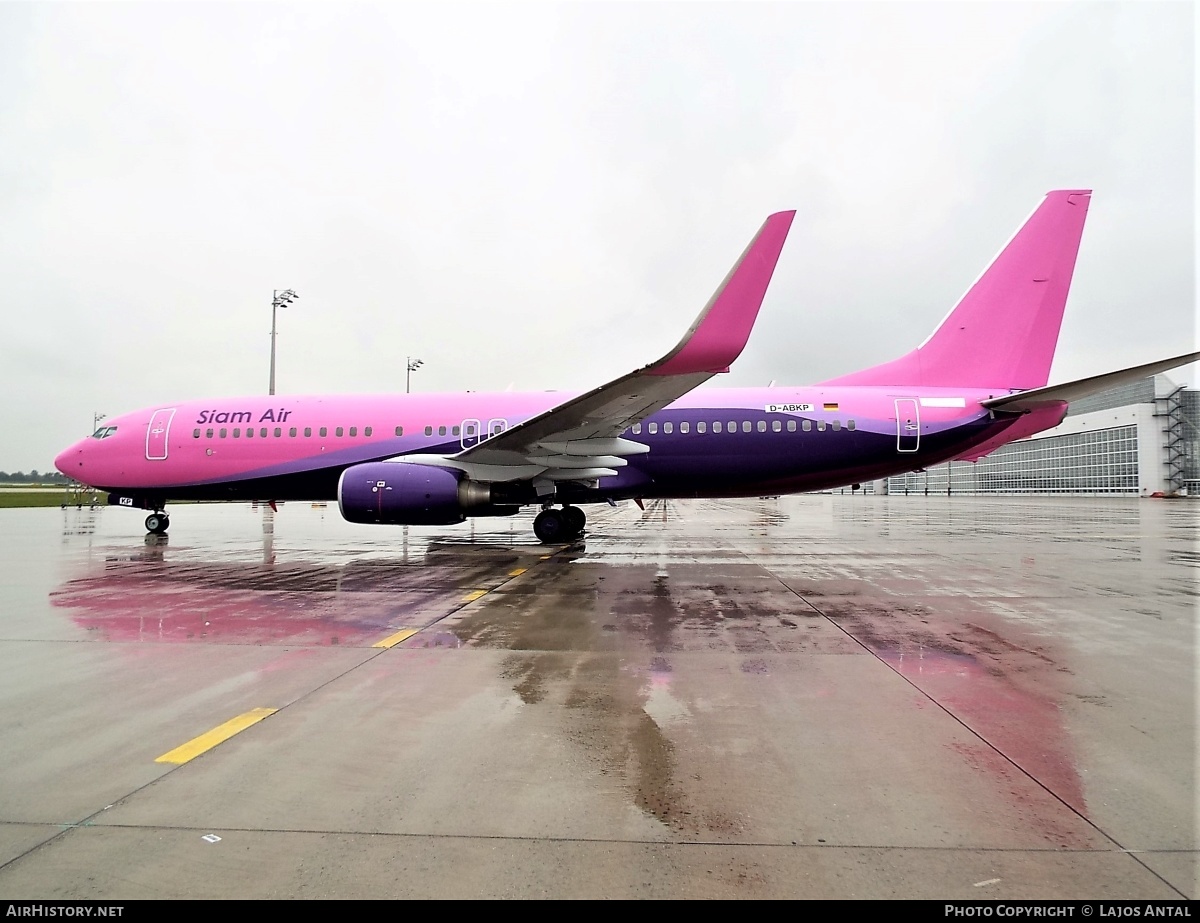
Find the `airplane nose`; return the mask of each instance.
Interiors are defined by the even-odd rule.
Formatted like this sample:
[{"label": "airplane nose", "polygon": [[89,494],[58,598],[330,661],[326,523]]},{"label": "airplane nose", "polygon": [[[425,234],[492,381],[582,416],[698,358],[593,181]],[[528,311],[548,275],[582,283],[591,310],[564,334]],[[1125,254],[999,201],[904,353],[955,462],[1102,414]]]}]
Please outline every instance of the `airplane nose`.
[{"label": "airplane nose", "polygon": [[54,464],[58,471],[70,478],[76,478],[79,474],[82,461],[82,443],[76,443],[59,454],[54,460]]}]

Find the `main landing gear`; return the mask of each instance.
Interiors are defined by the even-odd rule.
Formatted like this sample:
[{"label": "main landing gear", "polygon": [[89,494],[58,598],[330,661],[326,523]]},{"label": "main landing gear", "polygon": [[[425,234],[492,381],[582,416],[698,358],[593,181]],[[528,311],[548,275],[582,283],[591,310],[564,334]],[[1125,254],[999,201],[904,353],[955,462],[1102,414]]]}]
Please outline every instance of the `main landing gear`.
[{"label": "main landing gear", "polygon": [[145,526],[148,532],[157,535],[165,535],[168,529],[170,521],[168,515],[164,512],[159,511],[150,514],[145,521]]},{"label": "main landing gear", "polygon": [[536,536],[542,543],[554,543],[570,541],[582,535],[586,522],[586,517],[583,511],[577,507],[565,506],[561,510],[545,507],[535,518],[533,527]]}]

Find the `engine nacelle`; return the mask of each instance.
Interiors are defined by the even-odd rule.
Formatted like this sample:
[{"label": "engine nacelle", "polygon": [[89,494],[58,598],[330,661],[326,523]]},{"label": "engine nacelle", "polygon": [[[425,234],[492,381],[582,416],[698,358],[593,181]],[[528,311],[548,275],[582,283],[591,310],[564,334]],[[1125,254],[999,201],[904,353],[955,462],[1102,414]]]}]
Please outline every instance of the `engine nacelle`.
[{"label": "engine nacelle", "polygon": [[399,462],[375,462],[352,466],[343,472],[338,484],[338,501],[341,514],[348,521],[367,524],[420,525],[441,525],[461,523],[468,516],[504,516],[519,513],[521,500],[510,489],[501,497],[496,496],[497,486],[469,481],[458,472],[450,469]]},{"label": "engine nacelle", "polygon": [[338,503],[341,514],[348,521],[367,524],[426,525],[443,525],[463,522],[466,517],[459,499],[459,474],[449,469],[401,463],[376,462],[352,466],[342,473],[338,487]]}]

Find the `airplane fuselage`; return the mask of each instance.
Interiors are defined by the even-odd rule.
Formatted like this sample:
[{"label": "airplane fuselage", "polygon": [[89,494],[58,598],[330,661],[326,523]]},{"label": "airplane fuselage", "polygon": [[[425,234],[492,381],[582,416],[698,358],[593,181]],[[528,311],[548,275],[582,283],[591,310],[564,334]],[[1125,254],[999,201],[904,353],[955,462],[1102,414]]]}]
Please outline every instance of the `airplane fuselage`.
[{"label": "airplane fuselage", "polygon": [[897,358],[803,388],[711,389],[701,386],[732,366],[745,347],[795,214],[786,210],[769,216],[676,347],[655,361],[582,393],[247,397],[161,406],[120,416],[55,459],[60,472],[109,493],[109,503],[150,509],[146,530],[162,535],[170,522],[163,505],[170,500],[335,500],[348,522],[400,525],[445,525],[473,516],[511,515],[525,505],[541,505],[532,527],[542,542],[568,541],[583,535],[586,518],[578,504],[625,499],[753,496],[819,490],[865,482],[951,460],[977,460],[1002,446],[1060,424],[1071,400],[1197,359],[1189,354],[1050,387],[1049,376],[1091,196],[1090,190],[1051,190],[935,330],[919,346]]},{"label": "airplane fuselage", "polygon": [[[55,461],[59,469],[83,483],[128,499],[127,505],[154,507],[168,500],[334,500],[341,472],[353,465],[408,456],[453,456],[574,396],[562,392],[249,397],[187,402],[136,411],[106,421],[97,434],[70,447]],[[989,411],[979,401],[1008,393],[1003,389],[842,387],[699,389],[624,431],[623,438],[649,446],[650,452],[632,456],[613,476],[559,485],[557,498],[577,503],[641,497],[746,496],[826,489],[909,471],[959,456],[973,447],[1001,437],[1023,418]],[[1022,423],[1021,435],[1058,424],[1066,405]]]}]

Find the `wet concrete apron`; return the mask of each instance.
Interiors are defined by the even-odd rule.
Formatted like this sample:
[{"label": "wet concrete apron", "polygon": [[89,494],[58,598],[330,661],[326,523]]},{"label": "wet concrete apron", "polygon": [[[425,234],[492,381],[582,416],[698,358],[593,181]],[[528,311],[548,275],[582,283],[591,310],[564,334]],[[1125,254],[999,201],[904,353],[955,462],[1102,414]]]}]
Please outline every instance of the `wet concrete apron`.
[{"label": "wet concrete apron", "polygon": [[[3,511],[0,534],[0,893],[11,897],[288,896],[1194,897],[1196,506],[1148,501],[807,496],[769,500],[667,502],[591,510],[585,539],[565,547],[536,544],[526,516],[443,530],[351,527],[326,508],[178,507],[169,538],[144,538],[125,510]],[[182,762],[158,761],[185,743],[200,751]]]}]

